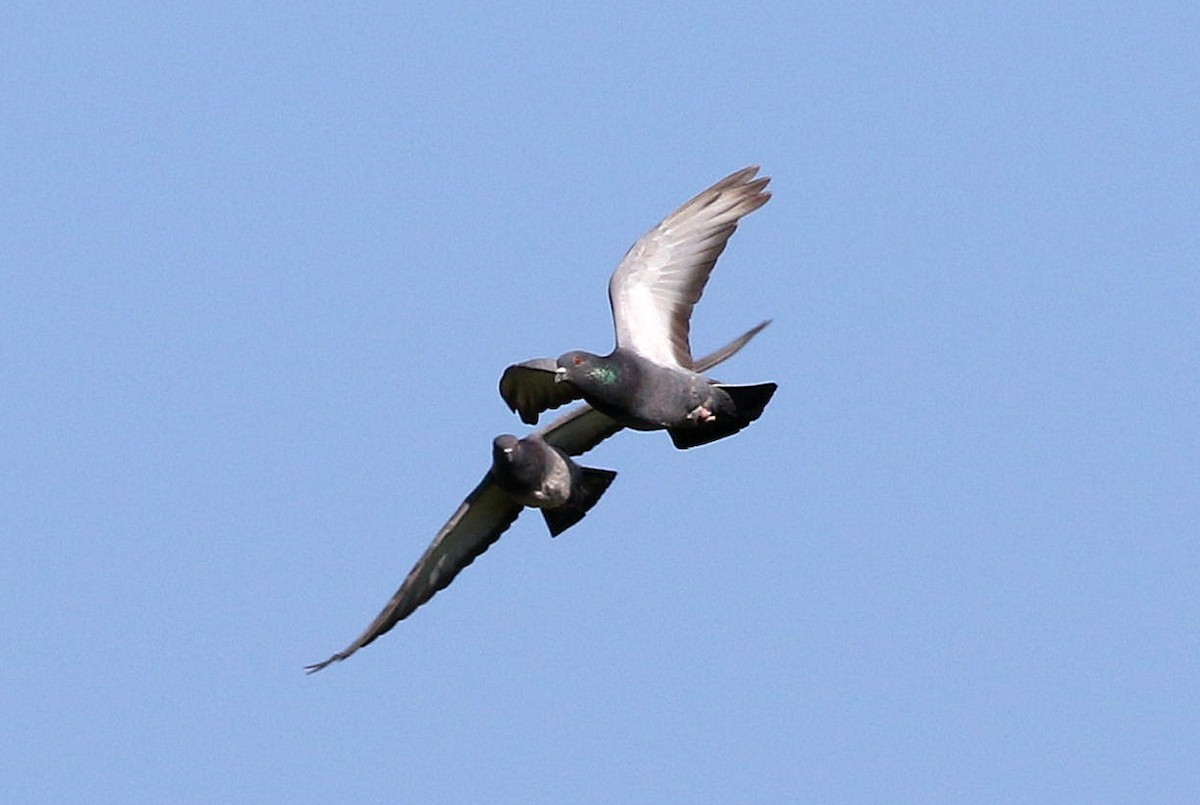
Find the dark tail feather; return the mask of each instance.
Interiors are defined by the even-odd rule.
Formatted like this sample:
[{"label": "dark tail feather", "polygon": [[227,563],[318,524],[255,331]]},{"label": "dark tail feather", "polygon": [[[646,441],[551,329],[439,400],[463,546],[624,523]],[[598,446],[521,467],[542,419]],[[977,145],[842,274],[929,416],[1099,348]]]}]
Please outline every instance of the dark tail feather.
[{"label": "dark tail feather", "polygon": [[584,516],[598,501],[617,475],[615,471],[585,467],[580,467],[580,473],[576,484],[572,491],[571,497],[566,504],[558,508],[541,510],[551,536],[555,537],[581,520]]},{"label": "dark tail feather", "polygon": [[733,399],[738,413],[739,427],[744,427],[760,417],[777,389],[777,384],[770,382],[754,385],[720,385]]},{"label": "dark tail feather", "polygon": [[735,416],[719,416],[713,422],[692,427],[667,429],[676,448],[685,449],[706,444],[736,433],[760,417],[778,387],[774,382],[752,385],[718,385],[734,400]]}]

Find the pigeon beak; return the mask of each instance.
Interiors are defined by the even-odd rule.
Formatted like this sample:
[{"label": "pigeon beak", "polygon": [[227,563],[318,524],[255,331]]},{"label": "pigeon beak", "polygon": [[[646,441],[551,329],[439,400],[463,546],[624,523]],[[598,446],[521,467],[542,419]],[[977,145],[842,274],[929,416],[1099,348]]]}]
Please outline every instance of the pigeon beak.
[{"label": "pigeon beak", "polygon": [[554,382],[556,383],[565,382],[566,380],[567,371],[564,367],[559,367],[555,369],[554,376]]}]

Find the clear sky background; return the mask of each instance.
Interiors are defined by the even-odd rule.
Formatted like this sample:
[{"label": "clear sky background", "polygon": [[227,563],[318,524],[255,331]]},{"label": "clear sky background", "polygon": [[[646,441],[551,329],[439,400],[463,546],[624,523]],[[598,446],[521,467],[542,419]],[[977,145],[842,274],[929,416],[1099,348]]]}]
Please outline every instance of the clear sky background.
[{"label": "clear sky background", "polygon": [[[9,802],[162,803],[1193,802],[1200,785],[1200,112],[1200,16],[1195,3],[729,4],[142,3],[26,4],[0,12],[0,519],[1,785]],[[508,362],[612,345],[605,283],[631,241],[696,192],[745,164],[762,164],[775,197],[735,234],[692,321],[696,352],[713,348],[766,316],[775,322],[719,375],[781,386],[763,418],[733,439],[682,453],[662,434],[623,433],[585,458],[621,475],[591,516],[555,541],[530,513],[424,609],[351,659],[310,678],[301,670],[351,641],[387,600],[435,532],[485,471],[494,434],[526,431],[495,391]]]}]

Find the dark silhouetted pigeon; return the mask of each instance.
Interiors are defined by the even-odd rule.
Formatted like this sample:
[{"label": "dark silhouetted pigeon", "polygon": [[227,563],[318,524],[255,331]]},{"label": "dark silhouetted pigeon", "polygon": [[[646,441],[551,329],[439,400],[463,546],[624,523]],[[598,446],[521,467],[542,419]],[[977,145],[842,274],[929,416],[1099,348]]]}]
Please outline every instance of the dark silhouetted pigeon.
[{"label": "dark silhouetted pigeon", "polygon": [[755,179],[758,167],[749,167],[731,175],[696,196],[639,239],[626,254],[609,280],[609,296],[616,333],[616,349],[606,357],[575,350],[556,359],[537,359],[507,367],[500,381],[500,392],[507,405],[529,424],[535,424],[541,412],[580,398],[623,425],[640,430],[667,430],[676,448],[684,449],[711,442],[741,430],[760,416],[776,390],[776,384],[728,385],[702,376],[693,366],[689,342],[690,316],[717,261],[740,219],[768,202],[767,177]]},{"label": "dark silhouetted pigeon", "polygon": [[507,434],[496,437],[493,444],[492,478],[514,502],[541,510],[551,536],[555,537],[580,520],[595,504],[618,474],[614,471],[584,467],[577,464],[560,450],[548,444],[541,435],[536,432],[523,439]]},{"label": "dark silhouetted pigeon", "polygon": [[[437,534],[385,608],[353,643],[324,661],[306,667],[310,674],[345,659],[387,632],[451,582],[459,572],[477,558],[511,526],[525,506],[540,508],[552,537],[579,521],[598,500],[617,475],[612,471],[584,467],[570,461],[621,430],[623,425],[584,404],[521,440],[509,434],[494,438],[491,468]],[[768,324],[765,320],[729,344],[696,361],[695,368],[703,371],[731,357]]]}]

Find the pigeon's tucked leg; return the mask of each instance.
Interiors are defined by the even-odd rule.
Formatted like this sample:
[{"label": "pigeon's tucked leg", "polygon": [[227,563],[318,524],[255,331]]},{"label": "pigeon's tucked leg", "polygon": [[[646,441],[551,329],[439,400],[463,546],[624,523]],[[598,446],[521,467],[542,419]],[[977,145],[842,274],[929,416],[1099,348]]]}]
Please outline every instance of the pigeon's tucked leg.
[{"label": "pigeon's tucked leg", "polygon": [[703,423],[707,423],[715,421],[716,417],[714,413],[706,407],[703,403],[694,409],[687,415],[686,419],[691,422]]},{"label": "pigeon's tucked leg", "polygon": [[685,449],[709,443],[736,433],[758,418],[776,390],[776,383],[765,383],[748,386],[734,386],[722,384],[717,386],[728,398],[728,407],[714,405],[721,413],[721,417],[712,416],[707,420],[698,420],[685,427],[667,428],[675,448]]}]

